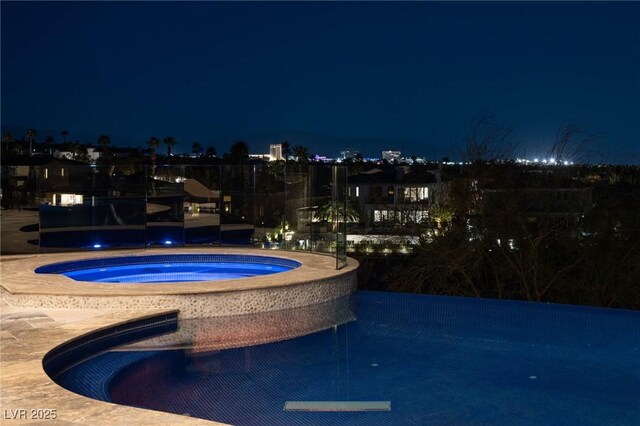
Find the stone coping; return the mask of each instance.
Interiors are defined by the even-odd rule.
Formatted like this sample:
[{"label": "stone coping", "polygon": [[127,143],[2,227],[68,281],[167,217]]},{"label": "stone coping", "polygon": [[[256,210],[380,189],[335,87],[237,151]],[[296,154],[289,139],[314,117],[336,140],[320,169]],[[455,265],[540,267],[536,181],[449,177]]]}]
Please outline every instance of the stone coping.
[{"label": "stone coping", "polygon": [[3,424],[36,424],[157,425],[224,425],[220,423],[180,415],[131,407],[91,399],[71,392],[54,383],[44,370],[42,360],[49,351],[62,344],[78,337],[120,324],[171,312],[167,311],[80,311],[64,311],[16,309],[2,304],[2,348],[0,384],[0,402]]},{"label": "stone coping", "polygon": [[[349,258],[347,266],[339,270],[335,269],[335,257],[298,251],[287,251],[246,248],[188,248],[156,249],[147,249],[116,250],[93,252],[50,253],[27,256],[22,255],[2,256],[0,263],[2,276],[1,285],[5,290],[14,295],[109,296],[186,295],[251,290],[281,287],[345,276],[353,273],[358,267],[358,262]],[[215,281],[183,282],[172,284],[106,284],[75,281],[61,274],[36,274],[34,269],[47,264],[68,261],[105,257],[177,254],[235,254],[285,258],[301,262],[301,266],[292,270],[275,274],[238,279]]]}]

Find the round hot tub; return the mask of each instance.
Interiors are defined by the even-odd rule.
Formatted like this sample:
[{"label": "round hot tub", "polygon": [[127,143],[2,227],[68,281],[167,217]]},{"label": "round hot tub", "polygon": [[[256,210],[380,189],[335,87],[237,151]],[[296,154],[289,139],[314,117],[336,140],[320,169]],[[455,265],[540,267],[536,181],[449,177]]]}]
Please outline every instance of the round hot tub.
[{"label": "round hot tub", "polygon": [[59,309],[152,310],[165,309],[178,310],[180,318],[203,318],[269,312],[324,303],[353,293],[357,286],[357,261],[349,258],[347,266],[337,270],[335,257],[299,251],[280,252],[246,248],[181,248],[177,254],[176,249],[126,250],[110,252],[56,253],[33,256],[7,256],[2,259],[2,281],[0,285],[0,296],[9,306]]},{"label": "round hot tub", "polygon": [[106,283],[165,283],[211,281],[246,278],[289,271],[299,267],[301,263],[294,260],[275,257],[229,254],[178,254],[172,255],[125,256],[82,260],[63,262],[45,265],[37,268],[35,272],[39,274],[62,274],[76,281],[82,281]]}]

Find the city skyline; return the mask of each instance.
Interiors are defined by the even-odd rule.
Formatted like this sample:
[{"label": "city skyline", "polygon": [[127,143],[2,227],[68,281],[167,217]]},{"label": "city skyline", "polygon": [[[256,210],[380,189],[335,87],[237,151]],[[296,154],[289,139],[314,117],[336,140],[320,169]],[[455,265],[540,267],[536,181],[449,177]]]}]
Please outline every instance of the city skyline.
[{"label": "city skyline", "polygon": [[447,3],[254,3],[2,2],[2,125],[43,129],[38,138],[49,136],[48,131],[59,128],[52,136],[60,143],[63,128],[93,144],[101,133],[110,135],[115,145],[145,148],[148,137],[176,136],[176,152],[187,152],[195,141],[224,153],[235,140],[245,140],[254,153],[282,141],[308,146],[310,152],[336,156],[341,149],[354,148],[369,157],[388,149],[435,159],[456,156],[470,121],[478,115],[492,116],[496,124],[513,129],[513,141],[519,145],[514,156],[544,156],[559,126],[574,121],[590,132],[602,132],[603,138],[589,149],[593,162],[638,163],[640,134],[640,5],[631,2]]}]

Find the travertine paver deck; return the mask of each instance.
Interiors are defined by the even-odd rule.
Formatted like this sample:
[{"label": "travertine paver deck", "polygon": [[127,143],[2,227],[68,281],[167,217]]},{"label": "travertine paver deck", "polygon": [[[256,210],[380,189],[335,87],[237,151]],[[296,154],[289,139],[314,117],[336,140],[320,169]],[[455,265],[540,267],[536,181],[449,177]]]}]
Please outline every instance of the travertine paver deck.
[{"label": "travertine paver deck", "polygon": [[[117,405],[91,399],[75,394],[60,387],[49,378],[43,369],[42,360],[47,352],[58,345],[82,334],[115,324],[155,314],[162,311],[110,311],[88,310],[35,310],[11,307],[2,302],[0,320],[0,424],[7,424],[144,425],[210,425],[218,423],[171,414]],[[50,419],[39,418],[47,415]]]}]

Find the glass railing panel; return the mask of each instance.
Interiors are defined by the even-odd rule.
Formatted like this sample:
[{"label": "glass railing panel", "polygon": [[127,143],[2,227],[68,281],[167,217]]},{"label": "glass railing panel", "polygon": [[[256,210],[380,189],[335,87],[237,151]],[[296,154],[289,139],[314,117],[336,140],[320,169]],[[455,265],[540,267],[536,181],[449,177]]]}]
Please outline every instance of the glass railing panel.
[{"label": "glass railing panel", "polygon": [[34,254],[38,252],[39,232],[38,224],[39,220],[37,196],[38,195],[37,184],[37,172],[30,170],[28,166],[8,166],[3,164],[0,170],[0,199],[1,203],[0,222],[0,233],[1,251],[2,255],[17,254]]},{"label": "glass railing panel", "polygon": [[285,240],[289,225],[284,217],[286,196],[285,191],[286,169],[284,162],[278,162],[271,162],[255,166],[255,233],[255,244],[259,247],[271,249],[285,248],[287,243]]},{"label": "glass railing panel", "polygon": [[184,244],[184,166],[156,166],[155,169],[149,168],[151,172],[147,181],[146,216],[146,246],[180,246]]},{"label": "glass railing panel", "polygon": [[[327,254],[337,257],[337,268],[346,265],[346,237],[348,224],[356,220],[349,210],[346,167],[341,166],[270,162],[259,164],[197,166],[161,165],[153,166],[118,165],[66,166],[38,168],[31,171],[31,183],[23,182],[22,191],[13,184],[11,196],[3,199],[3,253],[45,252],[155,246],[170,246],[219,244],[226,245],[249,245],[271,249],[300,250]],[[12,176],[3,169],[3,188],[9,188]],[[10,247],[6,242],[15,233],[25,234]],[[7,212],[26,212],[17,220],[10,221]]]},{"label": "glass railing panel", "polygon": [[220,209],[221,231],[220,237],[222,245],[252,245],[254,241],[254,198],[255,174],[253,165],[222,165],[221,170],[221,205]]},{"label": "glass railing panel", "polygon": [[222,200],[221,193],[221,166],[212,165],[210,166],[186,166],[184,172],[184,229],[186,245],[221,244],[221,204]]},{"label": "glass railing panel", "polygon": [[305,229],[305,245],[310,251],[331,254],[331,233],[332,227],[329,210],[331,197],[331,166],[319,165],[291,165],[291,176],[304,176],[306,186],[292,185],[292,197],[298,201],[296,205],[299,223],[299,227]]},{"label": "glass railing panel", "polygon": [[347,243],[347,227],[349,222],[356,220],[356,215],[351,206],[347,197],[348,190],[347,179],[347,168],[343,166],[333,166],[332,175],[332,202],[335,207],[335,214],[333,222],[334,231],[333,238],[335,241],[336,267],[339,269],[347,265],[346,249]]},{"label": "glass railing panel", "polygon": [[283,221],[284,225],[283,234],[283,248],[293,250],[303,250],[312,251],[311,237],[310,233],[311,229],[311,218],[313,214],[311,203],[312,181],[313,169],[306,165],[287,164],[284,175],[285,183],[285,203],[283,211]]},{"label": "glass railing panel", "polygon": [[40,252],[87,250],[128,247],[145,247],[145,168],[130,165],[70,166],[61,162],[53,162],[38,169],[39,235]]}]

